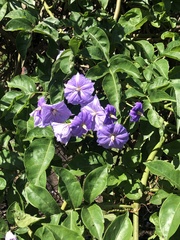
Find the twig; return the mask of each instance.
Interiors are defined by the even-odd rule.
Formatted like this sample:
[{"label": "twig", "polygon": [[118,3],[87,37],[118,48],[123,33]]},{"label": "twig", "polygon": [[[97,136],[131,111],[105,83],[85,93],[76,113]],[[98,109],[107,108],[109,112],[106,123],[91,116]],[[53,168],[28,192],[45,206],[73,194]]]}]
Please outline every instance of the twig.
[{"label": "twig", "polygon": [[119,16],[121,5],[121,0],[117,0],[116,2],[116,6],[114,14],[114,20],[117,21]]}]

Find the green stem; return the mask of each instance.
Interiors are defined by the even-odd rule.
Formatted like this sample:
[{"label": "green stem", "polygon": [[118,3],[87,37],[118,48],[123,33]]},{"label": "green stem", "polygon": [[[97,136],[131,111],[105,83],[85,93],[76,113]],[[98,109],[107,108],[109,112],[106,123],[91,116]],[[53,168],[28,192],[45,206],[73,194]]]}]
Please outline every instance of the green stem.
[{"label": "green stem", "polygon": [[51,6],[50,8],[44,0],[41,0],[42,3],[46,11],[49,15],[50,17],[54,17],[53,13],[50,11]]},{"label": "green stem", "polygon": [[[139,238],[139,214],[140,204],[136,202],[135,204],[134,202],[134,206],[133,221],[133,240],[138,240]],[[164,136],[160,138],[160,140],[155,146],[152,151],[149,155],[146,161],[153,161],[160,148],[161,148],[166,138]],[[149,171],[148,167],[146,167],[143,174],[141,179],[141,183],[142,183],[144,187],[145,185],[146,187],[147,183],[149,175]]]},{"label": "green stem", "polygon": [[121,0],[117,0],[116,2],[116,6],[114,14],[114,20],[117,21],[119,16],[121,4]]}]

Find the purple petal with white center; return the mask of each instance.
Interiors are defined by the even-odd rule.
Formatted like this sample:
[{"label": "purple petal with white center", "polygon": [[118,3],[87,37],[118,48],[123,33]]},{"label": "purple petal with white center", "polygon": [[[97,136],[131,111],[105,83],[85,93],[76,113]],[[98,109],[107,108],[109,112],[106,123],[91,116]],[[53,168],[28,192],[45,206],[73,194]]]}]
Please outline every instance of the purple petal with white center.
[{"label": "purple petal with white center", "polygon": [[83,105],[89,102],[92,98],[92,94],[94,90],[94,83],[90,82],[92,81],[88,79],[83,75],[78,73],[75,75],[65,84],[64,95],[68,102],[75,105],[79,104],[83,104]]},{"label": "purple petal with white center", "polygon": [[68,142],[72,135],[71,132],[72,130],[70,126],[70,123],[62,123],[52,122],[51,125],[53,129],[55,137],[56,137],[57,141],[62,143],[66,145],[67,145]]},{"label": "purple petal with white center", "polygon": [[114,123],[116,124],[105,125],[98,131],[97,132],[97,141],[99,145],[103,147],[108,149],[109,148],[115,148],[122,149],[122,148],[126,142],[127,142],[129,138],[129,134],[126,129],[125,127],[118,123]]},{"label": "purple petal with white center", "polygon": [[130,114],[130,120],[131,122],[135,122],[139,121],[140,118],[143,114],[143,106],[141,102],[136,102],[135,104],[130,111],[129,116]]},{"label": "purple petal with white center", "polygon": [[75,116],[71,123],[72,133],[73,136],[77,136],[80,137],[84,134],[88,132],[88,131],[92,129],[93,118],[92,117],[90,113],[83,111],[85,112],[81,112],[76,116]]}]

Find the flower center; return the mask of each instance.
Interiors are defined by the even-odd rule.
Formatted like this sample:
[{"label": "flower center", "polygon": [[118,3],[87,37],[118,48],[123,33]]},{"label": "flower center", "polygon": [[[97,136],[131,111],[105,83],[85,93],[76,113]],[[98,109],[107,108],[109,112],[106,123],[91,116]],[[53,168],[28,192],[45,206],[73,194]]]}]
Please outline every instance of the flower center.
[{"label": "flower center", "polygon": [[81,90],[81,87],[77,87],[76,90],[78,92],[82,91]]},{"label": "flower center", "polygon": [[56,109],[52,109],[52,114],[55,116],[56,115],[58,111]]},{"label": "flower center", "polygon": [[115,138],[115,135],[111,135],[110,140],[111,138],[111,142],[114,142]]}]

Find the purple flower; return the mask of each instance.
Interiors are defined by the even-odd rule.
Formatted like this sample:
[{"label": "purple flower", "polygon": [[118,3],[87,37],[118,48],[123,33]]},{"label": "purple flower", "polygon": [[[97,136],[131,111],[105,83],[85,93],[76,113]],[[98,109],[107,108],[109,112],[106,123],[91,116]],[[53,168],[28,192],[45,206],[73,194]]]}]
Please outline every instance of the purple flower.
[{"label": "purple flower", "polygon": [[115,148],[122,149],[122,148],[126,142],[127,142],[129,138],[129,134],[126,129],[125,127],[118,123],[114,123],[116,124],[105,125],[98,131],[97,132],[97,141],[99,145],[105,148]]},{"label": "purple flower", "polygon": [[94,92],[94,86],[93,88],[94,83],[93,83],[83,75],[78,73],[75,75],[65,84],[64,95],[68,102],[75,105],[79,104],[83,105],[91,101],[93,97],[92,96],[93,90]]},{"label": "purple flower", "polygon": [[57,141],[62,143],[66,145],[71,137],[72,136],[71,131],[72,130],[70,126],[70,123],[62,123],[52,122],[51,125],[53,129],[55,137],[56,137]]},{"label": "purple flower", "polygon": [[90,113],[81,111],[77,116],[75,116],[71,123],[72,133],[73,136],[76,136],[80,137],[84,134],[88,132],[88,130],[91,130],[92,126],[92,120],[93,120],[91,115]]},{"label": "purple flower", "polygon": [[117,120],[116,115],[116,110],[114,106],[109,104],[105,107],[105,112],[106,116],[104,122],[104,124],[111,124],[115,122]]},{"label": "purple flower", "polygon": [[130,111],[129,116],[130,114],[130,121],[133,122],[137,122],[143,114],[143,106],[141,102],[136,102],[135,104]]},{"label": "purple flower", "polygon": [[95,95],[92,101],[85,106],[81,108],[81,111],[84,111],[89,113],[93,117],[93,121],[92,130],[95,130],[96,131],[102,127],[103,125],[104,120],[106,115],[105,116],[105,112],[103,108],[100,104],[98,97]]},{"label": "purple flower", "polygon": [[44,127],[43,125],[41,113],[42,113],[42,108],[45,104],[46,106],[46,101],[44,97],[41,97],[38,101],[38,106],[31,114],[30,112],[30,116],[34,117],[34,125],[40,127]]},{"label": "purple flower", "polygon": [[51,124],[51,122],[63,123],[64,122],[72,115],[71,111],[68,108],[64,102],[65,101],[61,101],[61,102],[51,105],[49,105],[47,104],[42,106],[41,114],[43,125],[43,126],[47,126]]},{"label": "purple flower", "polygon": [[16,235],[15,235],[10,231],[8,231],[5,236],[5,240],[17,240]]},{"label": "purple flower", "polygon": [[72,114],[70,110],[69,110],[64,102],[64,101],[55,104],[49,105],[48,103],[47,105],[44,97],[41,97],[38,101],[38,107],[29,115],[34,117],[34,125],[43,128],[41,127],[45,127],[51,124],[51,122],[56,122],[61,123],[66,121]]}]

